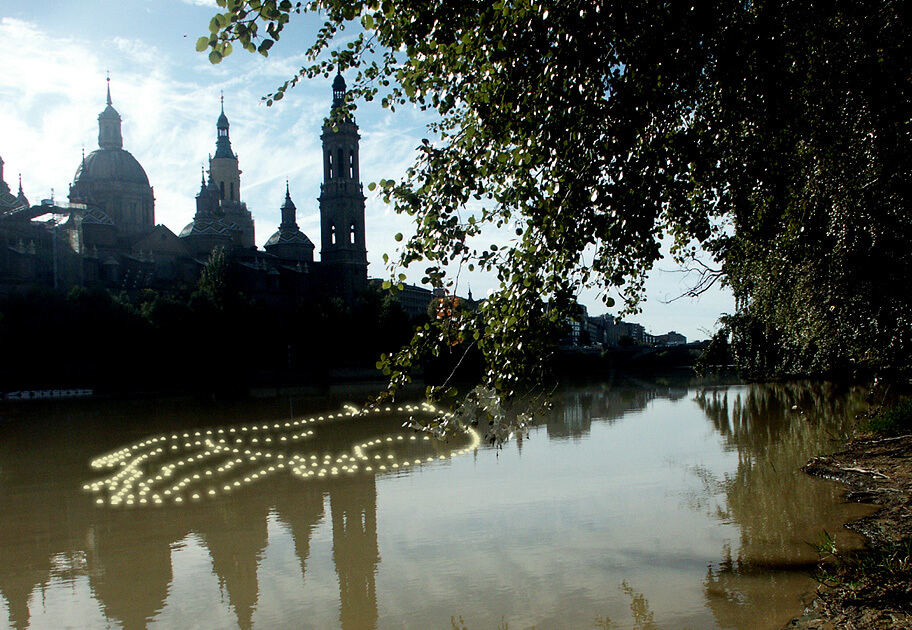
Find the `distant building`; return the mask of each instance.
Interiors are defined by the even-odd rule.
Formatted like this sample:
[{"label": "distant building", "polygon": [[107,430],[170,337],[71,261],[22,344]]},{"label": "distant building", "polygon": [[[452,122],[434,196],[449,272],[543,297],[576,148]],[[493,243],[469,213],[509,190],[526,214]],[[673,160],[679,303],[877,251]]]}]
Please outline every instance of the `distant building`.
[{"label": "distant building", "polygon": [[623,337],[628,337],[633,341],[640,344],[648,344],[651,336],[646,333],[645,328],[641,325],[636,323],[620,321],[608,314],[599,316],[604,337],[603,340],[604,345],[610,347],[619,345],[620,341]]},{"label": "distant building", "polygon": [[[80,160],[64,206],[47,199],[37,206],[30,205],[19,183],[19,194],[14,196],[5,180],[0,158],[0,295],[42,285],[65,291],[74,286],[97,284],[113,290],[168,289],[195,284],[213,248],[222,246],[237,264],[241,289],[251,297],[270,303],[285,303],[307,297],[332,296],[351,302],[367,285],[365,202],[359,171],[359,126],[349,116],[322,127],[324,178],[319,199],[321,226],[321,261],[314,261],[314,244],[299,228],[288,184],[281,208],[281,222],[262,250],[256,249],[254,220],[241,195],[241,168],[230,143],[230,125],[223,106],[216,122],[216,148],[202,177],[193,218],[177,236],[164,225],[155,225],[154,191],[142,165],[123,145],[122,119],[113,106],[109,80],[105,108],[98,117],[98,148]],[[338,74],[332,86],[334,112],[344,104],[346,84]]]},{"label": "distant building", "polygon": [[402,290],[396,293],[395,297],[400,303],[405,313],[411,318],[419,317],[426,314],[430,303],[434,297],[434,292],[426,288],[408,284],[403,284]]},{"label": "distant building", "polygon": [[673,346],[680,345],[685,345],[687,341],[686,337],[683,335],[674,331],[669,332],[656,338],[656,343],[659,345]]},{"label": "distant building", "polygon": [[590,344],[598,346],[606,346],[606,337],[605,320],[601,317],[587,317],[583,320],[583,324],[589,336]]},{"label": "distant building", "polygon": [[647,332],[642,325],[632,322],[627,322],[618,320],[609,314],[604,314],[599,316],[586,318],[586,328],[589,332],[592,343],[599,344],[608,347],[615,347],[620,344],[622,338],[627,337],[634,343],[647,346],[664,345],[683,345],[687,343],[686,337],[674,331],[669,332],[662,335],[653,335]]}]

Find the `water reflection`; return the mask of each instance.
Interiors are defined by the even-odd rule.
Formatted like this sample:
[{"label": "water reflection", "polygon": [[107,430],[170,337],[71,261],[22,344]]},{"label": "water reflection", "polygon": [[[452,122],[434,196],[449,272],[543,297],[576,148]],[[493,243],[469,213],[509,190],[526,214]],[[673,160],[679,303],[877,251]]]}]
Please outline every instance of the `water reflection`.
[{"label": "water reflection", "polygon": [[740,535],[736,550],[727,544],[721,560],[709,566],[705,582],[707,602],[723,628],[754,628],[758,625],[757,611],[770,610],[768,623],[774,623],[776,611],[786,609],[795,585],[805,582],[818,557],[809,543],[818,541],[824,529],[837,533],[838,540],[848,547],[859,546],[861,538],[842,529],[847,510],[857,518],[870,511],[866,506],[846,506],[841,499],[842,487],[810,478],[799,471],[810,455],[835,449],[851,434],[856,417],[866,408],[866,389],[840,386],[830,383],[786,383],[782,384],[754,384],[732,390],[711,389],[698,392],[695,399],[724,440],[726,447],[738,453],[736,470],[717,476],[697,466],[692,471],[702,480],[705,493],[701,507],[718,520],[738,524]]},{"label": "water reflection", "polygon": [[[48,526],[34,529],[16,544],[6,538],[0,549],[0,593],[8,603],[10,625],[20,630],[30,626],[29,602],[34,592],[41,592],[52,582],[73,583],[77,577],[85,576],[106,620],[119,622],[124,629],[144,628],[162,611],[173,583],[172,550],[188,537],[197,536],[211,557],[212,569],[241,629],[251,628],[259,592],[258,573],[269,539],[266,525],[272,513],[292,534],[296,559],[306,581],[311,535],[324,516],[324,498],[329,500],[332,525],[332,556],[338,577],[341,627],[348,629],[374,628],[378,617],[374,579],[379,558],[376,523],[376,485],[374,476],[363,475],[312,483],[305,487],[291,480],[276,480],[268,494],[251,492],[210,504],[154,510],[100,511],[88,505],[70,506],[65,515],[55,512],[53,496],[41,509],[51,517],[40,520]],[[6,533],[13,529],[7,518],[17,506],[6,504],[0,523]],[[38,522],[20,522],[23,534]],[[33,504],[42,497],[32,496],[29,501]]]},{"label": "water reflection", "polygon": [[[95,462],[114,470],[103,479],[83,484],[79,493],[71,471],[84,470],[84,462],[73,462],[59,442],[45,447],[31,439],[28,452],[6,439],[0,472],[0,532],[0,595],[6,601],[10,626],[17,629],[29,628],[35,593],[43,593],[53,584],[75,584],[84,577],[105,621],[117,621],[124,629],[145,628],[162,612],[174,581],[173,553],[189,538],[197,538],[211,557],[211,568],[240,628],[252,628],[259,595],[258,573],[269,543],[268,522],[272,515],[290,531],[302,578],[306,579],[311,537],[324,518],[324,504],[328,499],[331,518],[332,558],[338,579],[339,623],[345,630],[376,628],[377,616],[375,575],[380,558],[377,540],[375,475],[423,465],[472,450],[479,441],[453,440],[445,444],[402,433],[402,421],[419,411],[410,406],[398,411],[389,409],[365,419],[353,413],[308,418],[273,424],[247,424],[152,436],[115,449]],[[177,488],[161,472],[177,469],[190,480],[227,490],[186,502],[196,486]],[[223,457],[206,456],[193,461],[218,435],[244,435],[231,442]],[[172,502],[140,508],[139,491],[167,487]],[[281,460],[288,464],[274,471],[307,479],[306,484],[290,475],[271,474],[252,480],[250,469]],[[92,432],[80,439],[63,429],[61,439],[71,438],[83,458]],[[306,437],[306,449],[297,439],[279,440],[283,433]],[[110,497],[93,501],[86,491]],[[250,450],[258,444],[270,450]],[[301,425],[318,429],[301,431]]]},{"label": "water reflection", "polygon": [[[165,403],[150,411],[114,405],[82,406],[0,422],[0,629],[51,626],[147,628],[194,625],[249,628],[341,627],[347,630],[404,627],[447,627],[447,621],[463,613],[468,628],[499,627],[582,628],[776,628],[800,609],[800,596],[814,589],[804,570],[816,556],[806,543],[817,539],[822,527],[837,532],[855,508],[842,505],[839,486],[806,477],[796,470],[811,455],[834,447],[864,403],[863,391],[820,385],[729,386],[687,380],[658,379],[569,387],[559,393],[553,414],[533,428],[521,454],[511,444],[497,455],[483,450],[473,458],[438,459],[467,444],[433,447],[395,438],[404,418],[392,413],[363,422],[307,423],[315,432],[293,443],[280,441],[291,418],[288,401],[190,410]],[[247,425],[248,429],[228,452],[187,463],[166,482],[151,483],[164,468],[202,452],[206,434]],[[129,449],[128,462],[167,444],[160,459],[142,461],[134,482],[109,483],[125,466],[92,472],[87,463],[102,453]],[[392,468],[344,472],[363,444],[383,440],[360,453],[374,462],[425,461],[427,465]],[[295,475],[290,466],[253,479],[268,458],[274,466],[280,453],[285,461],[308,462]],[[164,501],[138,504],[143,487]],[[187,434],[191,443],[147,440]],[[257,461],[244,460],[224,471],[227,462],[259,452]],[[261,429],[253,444],[251,417]],[[188,477],[195,482],[175,489],[173,484]],[[134,507],[124,507],[132,491]]]},{"label": "water reflection", "polygon": [[610,425],[632,412],[644,410],[651,401],[659,397],[674,401],[688,396],[688,386],[692,380],[689,376],[651,379],[626,379],[621,383],[596,383],[580,388],[572,387],[563,389],[553,411],[545,419],[548,438],[552,440],[579,439],[588,435],[591,431],[593,421]]},{"label": "water reflection", "polygon": [[377,539],[376,508],[376,491],[365,492],[356,480],[343,480],[331,498],[333,541],[333,557],[339,581],[341,605],[340,616],[341,627],[346,629],[365,628],[374,628],[377,620],[377,604],[375,579],[376,567],[380,560]]}]

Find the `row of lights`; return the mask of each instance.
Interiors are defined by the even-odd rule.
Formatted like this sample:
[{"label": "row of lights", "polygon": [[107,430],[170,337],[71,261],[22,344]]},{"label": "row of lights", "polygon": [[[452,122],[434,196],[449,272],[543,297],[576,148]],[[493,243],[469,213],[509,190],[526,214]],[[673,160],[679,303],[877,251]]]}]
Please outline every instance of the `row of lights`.
[{"label": "row of lights", "polygon": [[[100,479],[84,485],[83,489],[96,495],[95,503],[100,506],[122,507],[176,505],[232,493],[285,469],[304,479],[320,479],[360,473],[374,474],[400,470],[470,452],[480,446],[480,437],[474,430],[468,429],[469,445],[444,455],[415,457],[416,443],[430,440],[430,436],[400,434],[381,437],[355,445],[350,452],[336,455],[299,454],[289,455],[262,449],[288,446],[315,436],[311,426],[334,420],[395,410],[389,407],[367,411],[348,405],[344,412],[273,424],[253,424],[153,436],[92,460],[90,464],[94,469],[115,471]],[[394,412],[437,414],[437,409],[428,403],[397,407]],[[376,452],[384,448],[402,452],[399,456],[391,452]],[[166,463],[159,460],[184,455]],[[252,465],[254,470],[241,470]],[[206,463],[216,458],[218,462]]]}]

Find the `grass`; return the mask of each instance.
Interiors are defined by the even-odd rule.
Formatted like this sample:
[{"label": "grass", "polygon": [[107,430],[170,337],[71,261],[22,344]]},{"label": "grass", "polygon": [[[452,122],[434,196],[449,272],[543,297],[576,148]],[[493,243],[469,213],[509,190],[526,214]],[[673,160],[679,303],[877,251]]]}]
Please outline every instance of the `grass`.
[{"label": "grass", "polygon": [[890,406],[883,408],[872,417],[869,421],[869,427],[871,431],[880,434],[890,436],[905,434],[912,432],[912,399],[906,399]]},{"label": "grass", "polygon": [[820,542],[812,545],[820,556],[819,568],[812,573],[812,577],[821,584],[828,586],[844,586],[855,590],[867,584],[884,584],[892,581],[912,579],[912,540],[908,540],[889,546],[863,551],[859,553],[846,553],[838,550],[835,539],[827,532],[823,532]]}]

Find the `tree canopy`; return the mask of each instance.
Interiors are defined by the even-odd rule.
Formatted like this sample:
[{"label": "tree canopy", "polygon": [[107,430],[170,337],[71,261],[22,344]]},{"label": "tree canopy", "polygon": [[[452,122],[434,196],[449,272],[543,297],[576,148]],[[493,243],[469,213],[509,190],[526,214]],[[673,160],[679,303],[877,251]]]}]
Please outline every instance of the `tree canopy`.
[{"label": "tree canopy", "polygon": [[[196,46],[217,63],[235,44],[267,56],[288,22],[302,12],[317,12],[326,19],[307,52],[310,63],[266,98],[271,104],[302,79],[354,69],[348,105],[378,99],[390,109],[410,102],[438,114],[404,179],[378,181],[381,193],[399,212],[414,216],[414,228],[391,266],[423,265],[428,282],[452,291],[462,267],[495,273],[501,288],[478,309],[431,321],[404,351],[383,361],[393,377],[401,379],[420,353],[458,344],[476,344],[488,364],[486,380],[505,394],[540,365],[528,355],[549,348],[541,333],[567,316],[580,289],[598,287],[610,307],[616,297],[635,312],[647,272],[659,258],[662,239],[670,239],[674,258],[687,265],[701,248],[712,256],[701,287],[718,280],[732,287],[737,310],[723,319],[739,366],[755,376],[863,369],[883,373],[909,367],[912,259],[908,188],[909,175],[911,30],[901,3],[891,0],[728,0],[677,2],[546,0],[422,1],[284,0],[217,0],[222,9]],[[479,245],[487,231],[511,231],[508,247]],[[334,47],[342,31],[347,31],[345,46]]]}]

